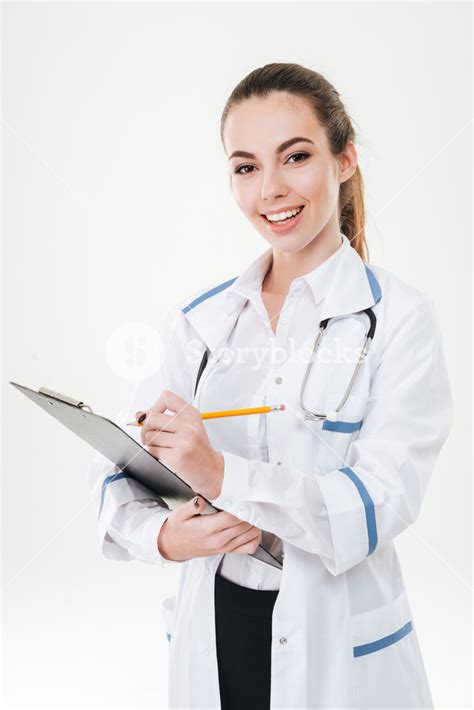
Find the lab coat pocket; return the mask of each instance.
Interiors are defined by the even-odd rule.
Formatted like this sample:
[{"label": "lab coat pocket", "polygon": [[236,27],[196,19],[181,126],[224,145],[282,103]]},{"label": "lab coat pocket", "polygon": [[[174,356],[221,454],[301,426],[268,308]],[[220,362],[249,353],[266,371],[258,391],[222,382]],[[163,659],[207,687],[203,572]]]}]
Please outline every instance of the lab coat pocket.
[{"label": "lab coat pocket", "polygon": [[171,641],[174,631],[174,626],[176,611],[176,600],[177,596],[176,595],[163,599],[162,606],[163,618],[164,618],[166,634],[168,641]]},{"label": "lab coat pocket", "polygon": [[378,608],[351,616],[354,690],[354,708],[360,709],[373,708],[432,708],[429,687],[415,631],[413,627],[412,616],[405,589],[395,600]]},{"label": "lab coat pocket", "polygon": [[[311,423],[317,429],[314,447],[314,465],[317,472],[323,474],[346,465],[345,458],[350,445],[358,436],[363,423],[364,415],[367,405],[368,397],[361,394],[350,394],[340,411],[336,422],[329,419]],[[334,411],[342,401],[345,392],[328,393],[325,414]]]}]

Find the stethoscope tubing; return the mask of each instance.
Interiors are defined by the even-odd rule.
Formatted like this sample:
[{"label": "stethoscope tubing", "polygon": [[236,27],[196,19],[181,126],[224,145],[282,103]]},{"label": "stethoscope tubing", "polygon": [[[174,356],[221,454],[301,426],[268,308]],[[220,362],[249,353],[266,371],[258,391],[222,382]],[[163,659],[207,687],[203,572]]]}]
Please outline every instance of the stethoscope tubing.
[{"label": "stethoscope tubing", "polygon": [[322,335],[325,331],[330,320],[330,317],[320,322],[318,332],[313,347],[313,351],[305,372],[300,390],[300,394],[299,405],[301,413],[301,418],[317,421],[327,419],[333,421],[337,420],[339,412],[346,402],[352,390],[356,378],[360,368],[367,355],[371,343],[375,334],[377,319],[371,308],[368,308],[356,313],[366,313],[369,319],[369,325],[359,357],[358,361],[348,386],[342,400],[335,410],[326,414],[320,414],[307,409],[303,402],[305,389],[307,381],[312,370],[313,364],[320,342]]}]

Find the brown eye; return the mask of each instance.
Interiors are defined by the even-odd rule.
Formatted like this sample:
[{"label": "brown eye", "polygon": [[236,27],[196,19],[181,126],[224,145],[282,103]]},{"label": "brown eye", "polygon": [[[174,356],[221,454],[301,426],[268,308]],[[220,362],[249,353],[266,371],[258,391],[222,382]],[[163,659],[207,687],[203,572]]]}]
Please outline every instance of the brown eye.
[{"label": "brown eye", "polygon": [[303,156],[301,160],[295,161],[298,162],[302,162],[307,159],[310,155],[309,153],[303,151],[294,154],[288,158],[288,161],[292,159],[290,158],[294,158],[299,156]]},{"label": "brown eye", "polygon": [[254,166],[246,164],[245,164],[241,166],[239,166],[235,171],[234,169],[234,174],[249,174],[246,172],[244,173],[240,171],[244,168],[253,168]]}]

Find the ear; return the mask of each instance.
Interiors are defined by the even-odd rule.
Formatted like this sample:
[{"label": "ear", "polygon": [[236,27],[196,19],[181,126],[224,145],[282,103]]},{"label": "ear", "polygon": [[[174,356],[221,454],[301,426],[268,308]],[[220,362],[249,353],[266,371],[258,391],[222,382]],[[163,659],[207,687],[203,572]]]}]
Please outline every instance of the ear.
[{"label": "ear", "polygon": [[357,167],[358,155],[353,141],[349,141],[339,158],[339,182],[342,183],[350,179],[355,172]]}]

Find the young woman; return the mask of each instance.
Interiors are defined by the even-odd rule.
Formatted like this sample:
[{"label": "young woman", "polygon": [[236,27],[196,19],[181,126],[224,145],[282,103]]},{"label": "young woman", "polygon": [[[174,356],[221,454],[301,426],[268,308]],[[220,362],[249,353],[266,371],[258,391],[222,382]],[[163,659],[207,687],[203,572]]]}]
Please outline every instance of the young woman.
[{"label": "young woman", "polygon": [[[170,647],[169,698],[171,708],[275,709],[340,708],[432,708],[432,699],[393,539],[417,519],[429,479],[452,422],[452,401],[439,327],[432,298],[380,266],[368,266],[364,230],[363,182],[357,162],[354,128],[335,88],[321,75],[297,64],[270,64],[251,72],[235,87],[223,111],[221,137],[229,165],[231,188],[240,209],[269,246],[243,273],[192,293],[165,318],[161,353],[152,357],[119,424],[146,412],[145,425],[133,432],[150,451],[184,479],[201,496],[171,511],[156,496],[98,456],[90,468],[90,483],[97,495],[100,537],[106,558],[181,564],[178,593],[163,603]],[[200,412],[284,403],[285,411],[202,420]],[[220,512],[200,516],[207,498]],[[266,562],[258,553],[262,547],[270,553]]]}]

